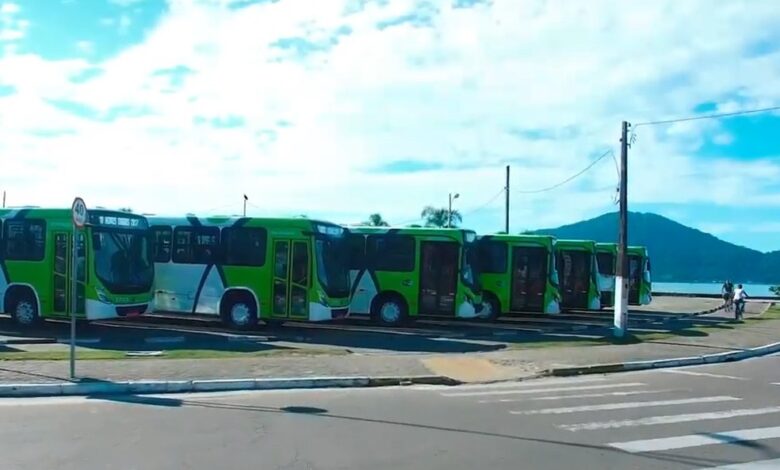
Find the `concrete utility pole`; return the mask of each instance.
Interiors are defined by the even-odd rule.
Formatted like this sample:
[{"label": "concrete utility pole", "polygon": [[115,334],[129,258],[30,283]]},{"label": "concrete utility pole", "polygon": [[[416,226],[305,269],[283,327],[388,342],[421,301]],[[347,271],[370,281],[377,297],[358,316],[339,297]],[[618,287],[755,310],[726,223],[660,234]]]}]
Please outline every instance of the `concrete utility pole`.
[{"label": "concrete utility pole", "polygon": [[622,121],[621,144],[620,169],[619,214],[618,249],[618,257],[616,269],[613,332],[615,337],[623,337],[627,329],[629,280],[629,270],[627,253],[628,227],[627,180],[628,127],[628,122]]},{"label": "concrete utility pole", "polygon": [[506,167],[506,174],[505,197],[505,233],[509,235],[509,218],[510,196],[510,167],[508,164]]},{"label": "concrete utility pole", "polygon": [[247,195],[245,193],[243,196],[244,199],[243,204],[243,216],[246,217],[246,207],[248,199]]}]

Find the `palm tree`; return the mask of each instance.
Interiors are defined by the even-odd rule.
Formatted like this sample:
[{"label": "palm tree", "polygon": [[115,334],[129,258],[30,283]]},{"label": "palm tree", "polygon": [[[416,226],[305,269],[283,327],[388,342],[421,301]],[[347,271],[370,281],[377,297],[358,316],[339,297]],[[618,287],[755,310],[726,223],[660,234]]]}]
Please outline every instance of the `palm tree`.
[{"label": "palm tree", "polygon": [[421,217],[425,220],[425,226],[430,227],[447,227],[451,218],[451,227],[457,227],[462,221],[462,216],[457,210],[453,210],[449,215],[447,208],[435,208],[431,206],[426,206],[421,213]]},{"label": "palm tree", "polygon": [[367,221],[363,222],[362,226],[363,225],[378,227],[386,227],[390,224],[382,218],[381,214],[377,213],[372,213],[369,217]]}]

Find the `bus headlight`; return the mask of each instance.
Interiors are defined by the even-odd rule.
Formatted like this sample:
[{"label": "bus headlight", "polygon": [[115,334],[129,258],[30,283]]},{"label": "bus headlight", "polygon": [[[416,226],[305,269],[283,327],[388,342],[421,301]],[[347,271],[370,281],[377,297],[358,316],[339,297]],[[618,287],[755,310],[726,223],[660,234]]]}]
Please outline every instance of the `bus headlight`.
[{"label": "bus headlight", "polygon": [[109,304],[113,303],[111,301],[106,294],[106,292],[100,287],[96,287],[96,292],[98,300],[103,303]]}]

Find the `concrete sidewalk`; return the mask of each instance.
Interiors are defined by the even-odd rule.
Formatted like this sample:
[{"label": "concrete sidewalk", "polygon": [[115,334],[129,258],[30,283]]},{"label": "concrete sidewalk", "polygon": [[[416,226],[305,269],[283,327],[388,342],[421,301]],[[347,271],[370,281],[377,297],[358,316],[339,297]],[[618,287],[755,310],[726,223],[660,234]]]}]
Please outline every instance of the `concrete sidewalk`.
[{"label": "concrete sidewalk", "polygon": [[[664,339],[652,339],[634,344],[619,344],[576,346],[547,345],[539,348],[532,343],[518,342],[501,351],[464,354],[378,354],[306,355],[211,359],[164,359],[148,358],[109,360],[84,360],[78,362],[77,373],[82,378],[103,381],[164,380],[198,380],[248,378],[367,377],[390,377],[439,375],[466,382],[475,382],[518,379],[533,377],[555,368],[632,361],[665,359],[742,350],[776,342],[780,339],[780,320],[763,319],[759,313],[768,306],[756,304],[750,306],[748,317],[762,318],[740,326],[727,321],[721,312],[696,319],[705,323],[709,320],[717,324],[706,332],[689,329]],[[68,383],[68,361],[0,361],[0,383]]]}]

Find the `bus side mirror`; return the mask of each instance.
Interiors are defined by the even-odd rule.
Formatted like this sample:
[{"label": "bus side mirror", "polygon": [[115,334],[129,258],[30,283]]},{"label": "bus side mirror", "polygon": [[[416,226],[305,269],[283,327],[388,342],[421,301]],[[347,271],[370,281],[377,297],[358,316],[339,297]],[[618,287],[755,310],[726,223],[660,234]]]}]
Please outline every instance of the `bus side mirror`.
[{"label": "bus side mirror", "polygon": [[93,250],[99,250],[102,248],[101,237],[97,234],[92,234],[92,240]]}]

